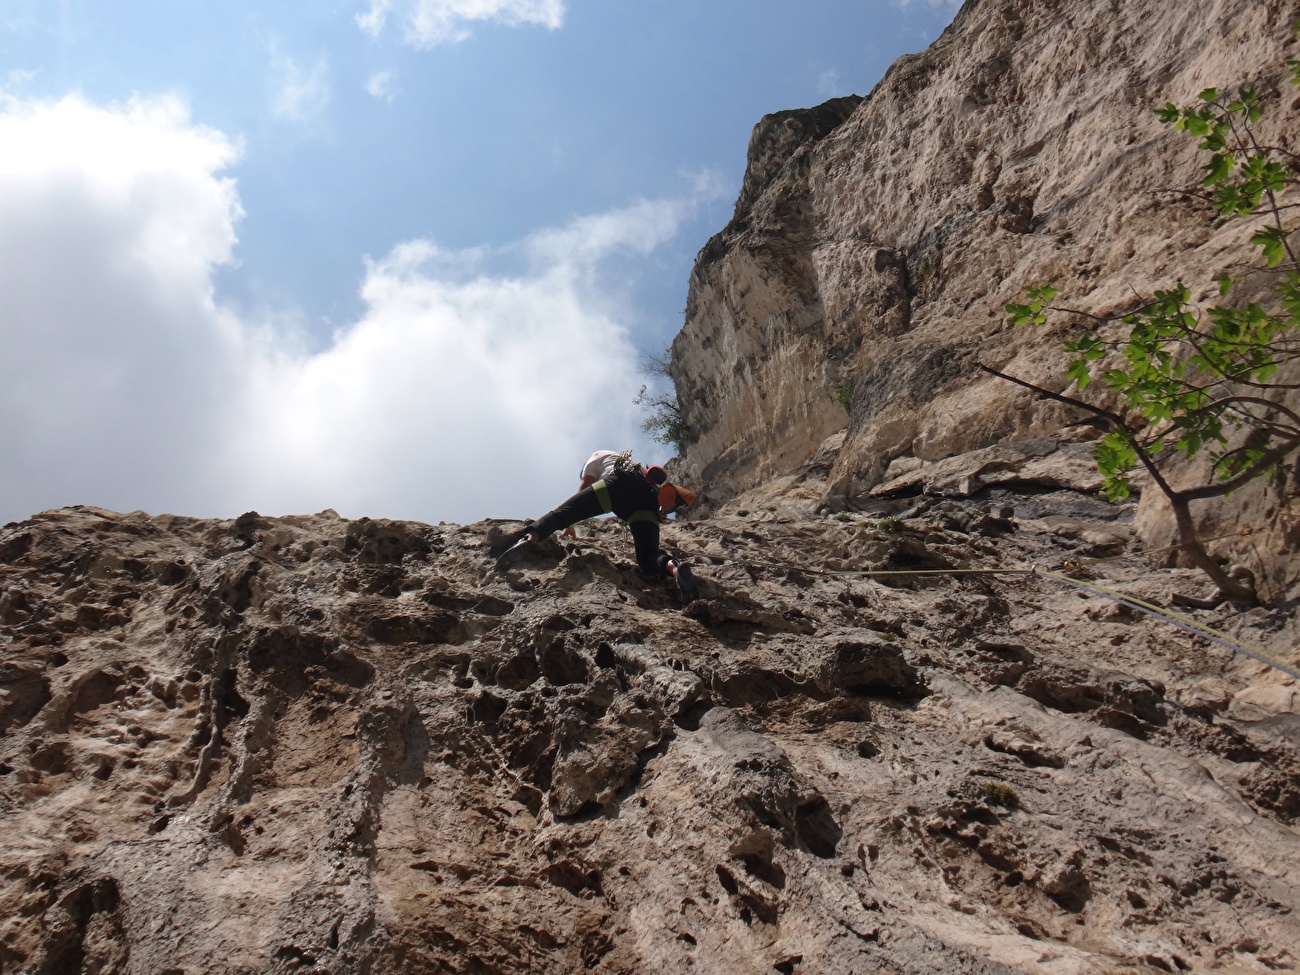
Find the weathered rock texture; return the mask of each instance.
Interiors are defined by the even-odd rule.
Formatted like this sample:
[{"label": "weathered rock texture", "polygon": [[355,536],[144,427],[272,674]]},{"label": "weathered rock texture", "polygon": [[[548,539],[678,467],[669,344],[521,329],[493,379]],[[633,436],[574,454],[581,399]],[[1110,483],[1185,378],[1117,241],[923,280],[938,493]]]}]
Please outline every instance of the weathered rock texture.
[{"label": "weathered rock texture", "polygon": [[[1086,427],[974,372],[980,359],[1061,389],[1054,337],[1006,331],[1000,308],[1028,283],[1055,279],[1074,303],[1100,313],[1179,272],[1208,281],[1243,254],[1241,225],[1212,226],[1192,196],[1195,155],[1153,122],[1149,105],[1250,79],[1277,90],[1293,1],[983,0],[969,3],[931,51],[900,61],[870,96],[767,117],[756,131],[736,219],[701,252],[672,366],[687,415],[701,435],[683,464],[702,479],[708,517],[666,528],[668,543],[692,554],[703,588],[692,603],[636,573],[622,528],[597,522],[576,545],[549,541],[506,574],[486,554],[488,528],[313,517],[219,521],[65,508],[0,531],[0,973],[174,975],[279,972],[384,975],[435,973],[1022,973],[1283,972],[1300,968],[1300,692],[1293,679],[1104,596],[1043,575],[907,573],[1072,564],[1075,576],[1150,602],[1200,587],[1195,574],[1134,559],[1134,507],[1098,503]],[[1298,666],[1295,470],[1217,509],[1221,527],[1257,510],[1264,533],[1218,543],[1240,559],[1258,549],[1265,609],[1191,611],[1200,620]],[[1288,103],[1266,137],[1288,145],[1297,111]],[[1161,519],[1144,497],[1140,531],[1157,537]],[[852,391],[850,421],[836,389]]]},{"label": "weathered rock texture", "polygon": [[[313,517],[211,521],[67,508],[0,530],[0,969],[7,973],[633,973],[1288,972],[1300,964],[1300,693],[1275,672],[1103,599],[1036,576],[859,577],[812,571],[997,566],[1122,553],[1129,514],[1068,491],[978,505],[920,499],[888,519],[819,515],[787,485],[772,509],[668,527],[668,542],[695,553],[703,590],[691,604],[636,572],[622,527],[593,523],[578,544],[547,543],[516,570],[497,573],[483,546],[486,528]],[[1259,610],[1200,615],[1297,663],[1293,614]],[[1106,584],[1154,600],[1189,574],[1107,562]]]},{"label": "weathered rock texture", "polygon": [[[732,221],[702,249],[692,275],[685,326],[673,343],[671,369],[685,417],[699,438],[686,453],[684,470],[722,500],[809,462],[827,436],[848,429],[833,464],[831,495],[858,496],[892,477],[891,461],[914,466],[1013,441],[1054,435],[1082,416],[977,371],[982,361],[1059,392],[1067,387],[1059,329],[1013,329],[1005,324],[1004,306],[1032,285],[1056,282],[1062,303],[1098,315],[1132,306],[1133,296],[1185,280],[1216,300],[1215,279],[1252,253],[1246,242],[1259,221],[1217,222],[1198,192],[1201,160],[1192,140],[1159,123],[1151,109],[1168,101],[1189,104],[1204,87],[1255,84],[1268,101],[1263,141],[1294,150],[1300,111],[1284,60],[1300,52],[1289,31],[1300,12],[1295,0],[1216,0],[1192,5],[1163,0],[969,0],[944,35],[924,53],[899,59],[869,96],[765,117],[754,130],[746,179]],[[1300,548],[1300,513],[1293,470],[1270,488],[1255,486],[1257,497],[1202,511],[1207,536],[1233,527],[1240,516],[1271,535],[1264,547],[1275,552]],[[1153,496],[1141,530],[1153,541],[1167,541],[1171,530]],[[1255,569],[1282,587],[1296,576],[1274,559]],[[1254,560],[1248,545],[1238,545],[1230,555]],[[851,396],[851,417],[838,399]]]}]

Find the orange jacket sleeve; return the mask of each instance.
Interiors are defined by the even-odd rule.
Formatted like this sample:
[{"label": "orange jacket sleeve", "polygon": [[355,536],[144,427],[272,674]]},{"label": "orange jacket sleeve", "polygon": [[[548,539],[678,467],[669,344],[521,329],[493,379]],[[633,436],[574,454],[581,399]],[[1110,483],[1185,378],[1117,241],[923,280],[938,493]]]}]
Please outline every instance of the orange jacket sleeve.
[{"label": "orange jacket sleeve", "polygon": [[690,505],[694,503],[696,497],[690,492],[667,482],[659,489],[658,501],[661,513],[666,514],[675,510],[679,503]]}]

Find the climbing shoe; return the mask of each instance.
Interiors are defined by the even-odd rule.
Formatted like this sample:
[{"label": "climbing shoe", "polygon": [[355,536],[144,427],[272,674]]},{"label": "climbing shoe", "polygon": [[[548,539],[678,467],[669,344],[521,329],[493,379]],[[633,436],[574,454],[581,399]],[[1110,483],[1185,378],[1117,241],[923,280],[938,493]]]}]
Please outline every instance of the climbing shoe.
[{"label": "climbing shoe", "polygon": [[675,578],[676,586],[683,596],[690,596],[694,594],[698,588],[698,582],[688,567],[682,563],[677,563]]},{"label": "climbing shoe", "polygon": [[489,530],[487,538],[489,557],[498,558],[518,544],[528,534],[528,528],[526,527],[510,532],[503,532],[495,526]]},{"label": "climbing shoe", "polygon": [[521,538],[511,547],[507,549],[497,558],[496,565],[499,569],[509,568],[516,564],[532,551],[534,543],[525,536]]}]

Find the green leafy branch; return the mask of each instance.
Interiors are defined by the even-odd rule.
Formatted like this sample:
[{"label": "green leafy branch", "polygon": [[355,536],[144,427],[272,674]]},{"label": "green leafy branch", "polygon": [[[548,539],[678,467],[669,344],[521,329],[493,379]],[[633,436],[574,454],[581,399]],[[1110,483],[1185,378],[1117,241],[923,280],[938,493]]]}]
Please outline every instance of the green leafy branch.
[{"label": "green leafy branch", "polygon": [[640,428],[659,443],[671,446],[679,456],[684,454],[687,446],[693,441],[692,430],[685,418],[675,396],[664,394],[652,394],[644,383],[633,403],[648,412]]}]

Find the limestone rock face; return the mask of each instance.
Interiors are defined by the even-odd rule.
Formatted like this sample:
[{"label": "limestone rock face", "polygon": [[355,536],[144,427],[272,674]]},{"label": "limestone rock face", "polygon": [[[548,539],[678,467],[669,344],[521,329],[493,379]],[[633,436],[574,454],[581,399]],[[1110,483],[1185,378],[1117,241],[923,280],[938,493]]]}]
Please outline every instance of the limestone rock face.
[{"label": "limestone rock face", "polygon": [[[817,514],[815,500],[665,527],[667,547],[692,553],[702,590],[685,606],[668,583],[640,577],[625,530],[610,521],[588,523],[579,542],[547,541],[507,572],[486,554],[487,524],[460,527],[319,516],[213,521],[68,508],[0,529],[0,958],[4,973],[401,973],[1039,973],[1292,971],[1300,964],[1300,741],[1294,680],[1100,596],[1036,575],[908,575],[911,569],[1000,567],[1124,552],[1133,506],[1115,510],[1071,491],[986,504],[914,499],[873,516]],[[1244,618],[1203,617],[1297,666],[1295,620],[1259,610]],[[1195,583],[1186,571],[1105,562],[1105,585],[1147,600]]]},{"label": "limestone rock face", "polygon": [[1057,331],[1007,327],[1003,307],[1030,286],[1054,281],[1062,304],[1103,315],[1180,278],[1211,292],[1217,276],[1247,257],[1255,220],[1216,224],[1198,193],[1202,162],[1192,141],[1159,123],[1151,109],[1168,101],[1189,104],[1204,87],[1256,84],[1269,102],[1262,138],[1292,150],[1300,116],[1283,61],[1298,52],[1289,29],[1300,13],[1295,0],[1210,0],[1206,3],[969,0],[944,35],[925,52],[898,60],[869,96],[766,117],[754,130],[747,176],[732,221],[702,249],[692,274],[685,325],[673,343],[671,369],[685,417],[699,438],[687,451],[685,471],[721,499],[760,485],[810,461],[828,435],[847,431],[834,465],[831,494],[856,496],[880,484],[895,459],[929,463],[1011,441],[1054,435],[1078,416],[976,370],[984,362],[1060,392],[1067,384]]}]

